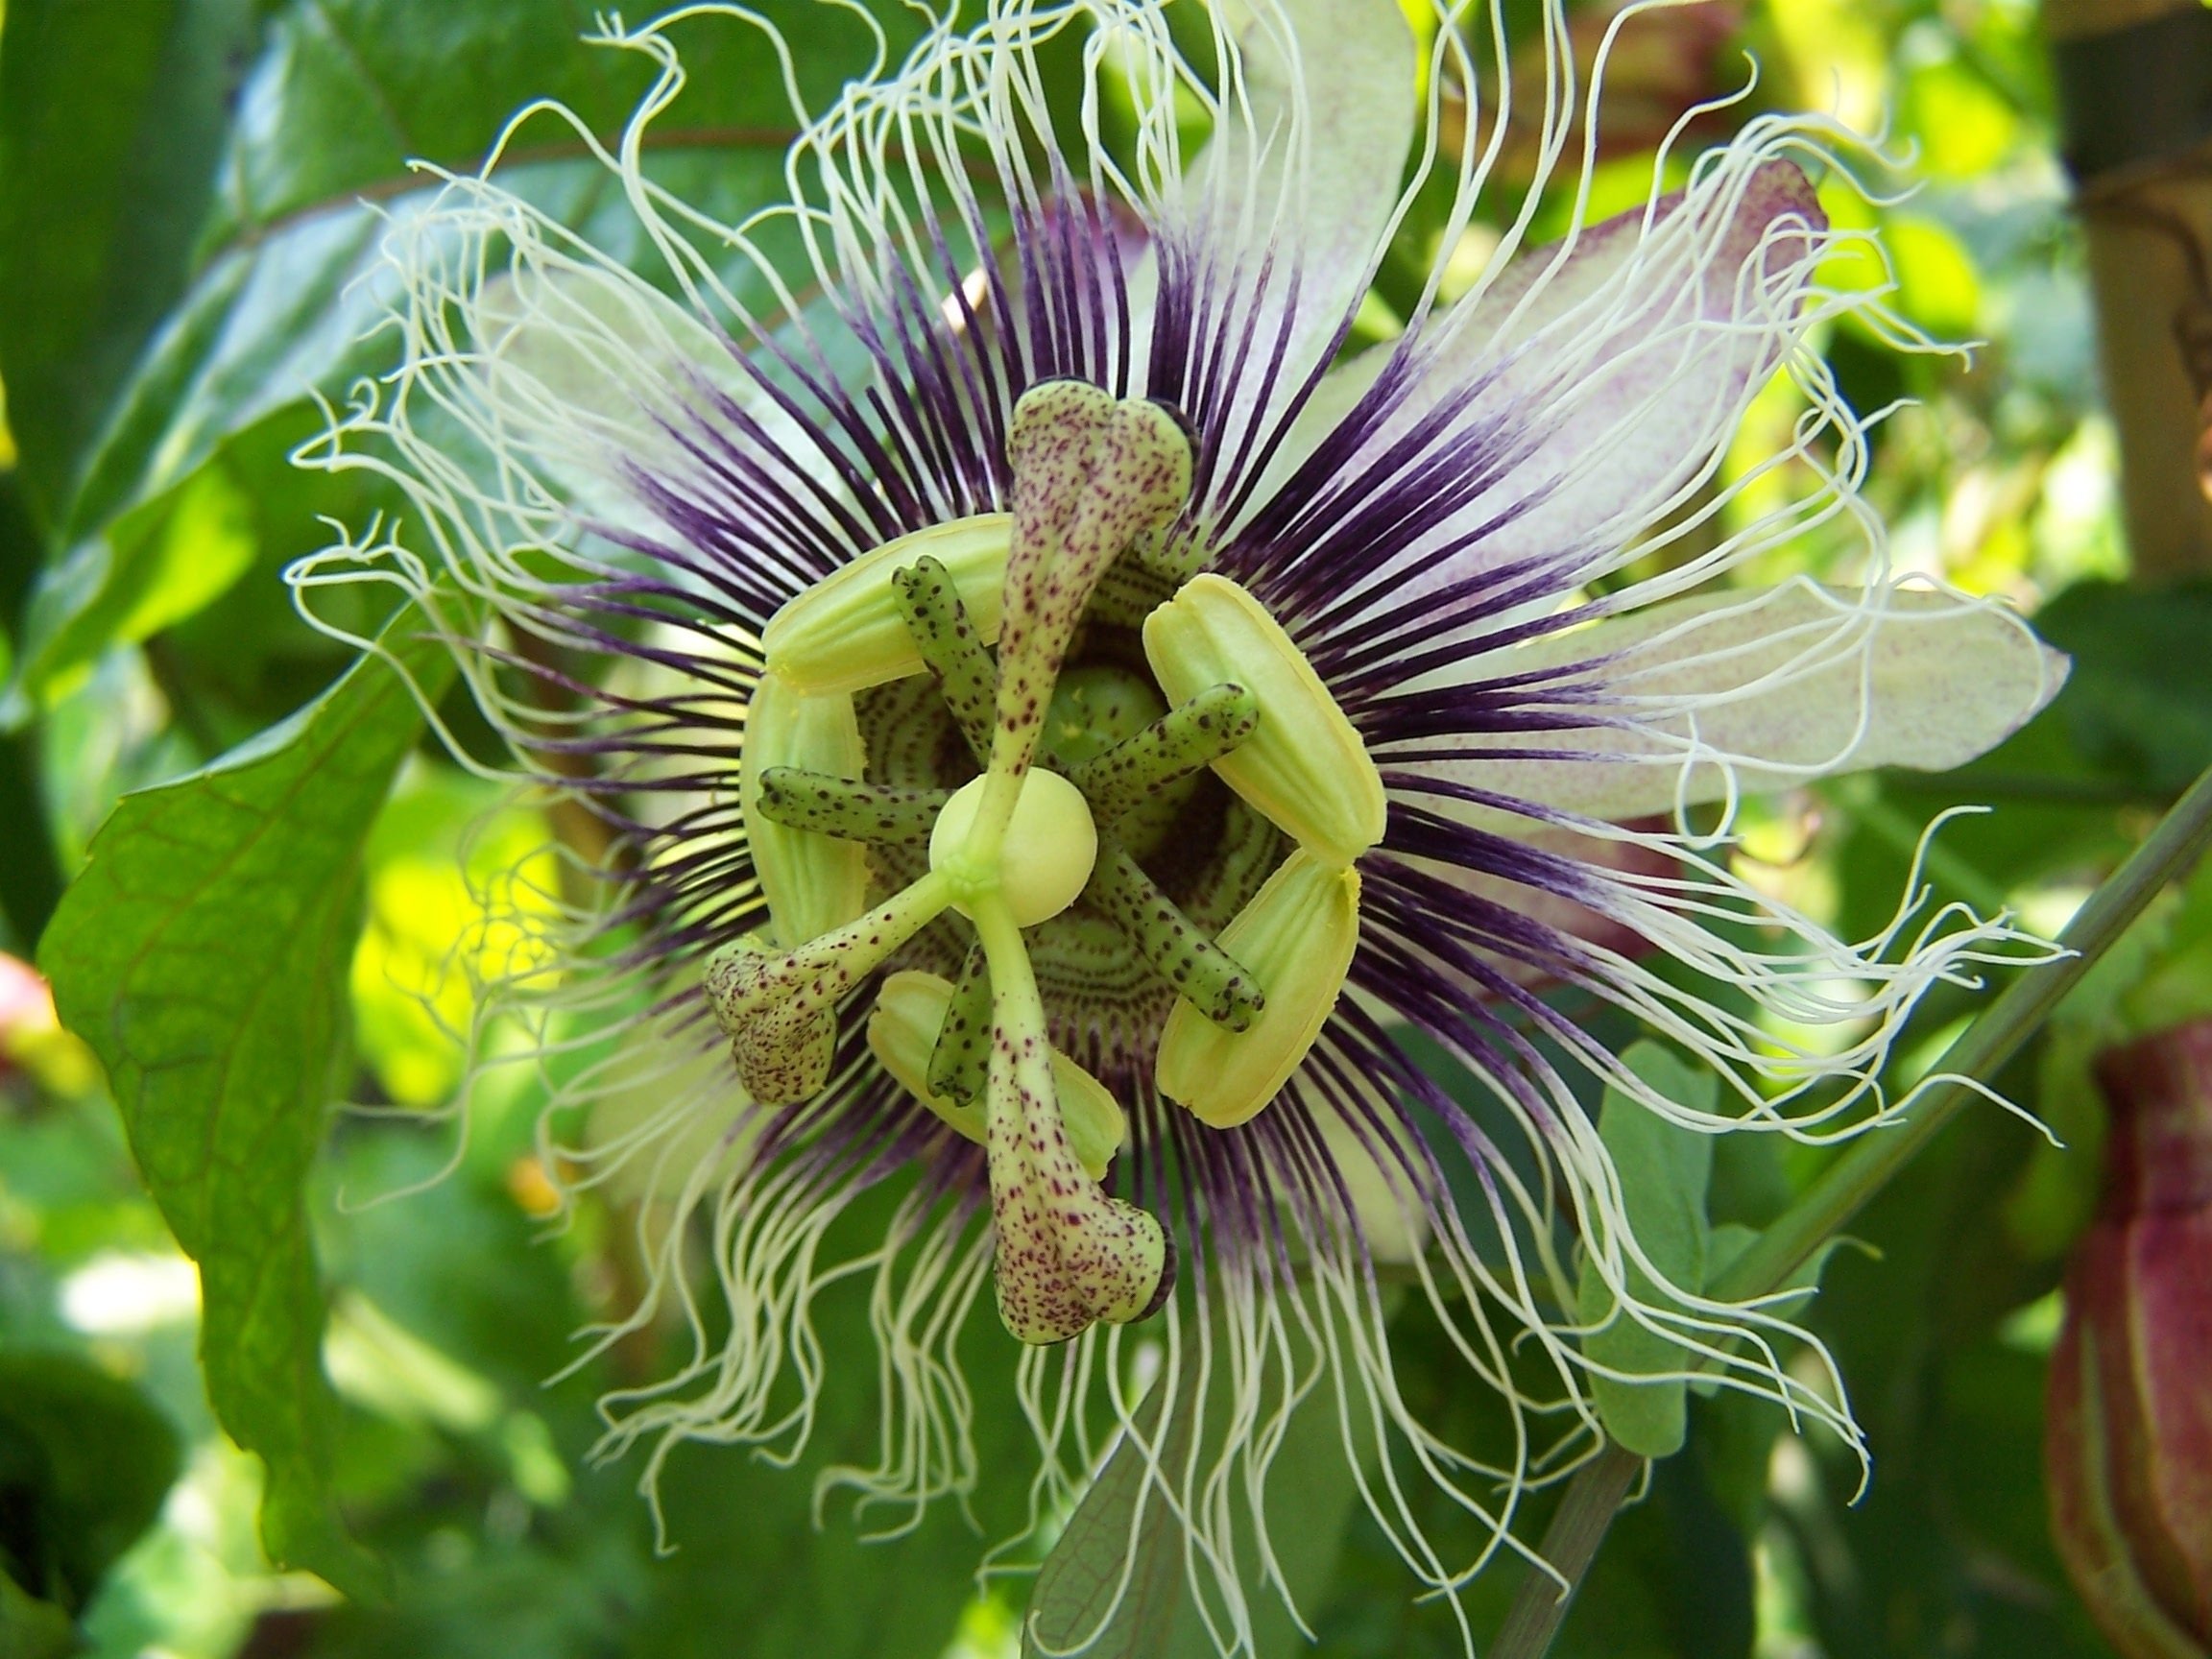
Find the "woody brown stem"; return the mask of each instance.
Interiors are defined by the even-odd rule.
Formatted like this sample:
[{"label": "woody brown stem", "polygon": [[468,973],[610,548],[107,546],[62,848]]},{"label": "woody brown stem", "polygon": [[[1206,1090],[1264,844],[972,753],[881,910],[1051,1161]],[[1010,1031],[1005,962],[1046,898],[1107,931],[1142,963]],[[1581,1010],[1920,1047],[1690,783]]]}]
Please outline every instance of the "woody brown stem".
[{"label": "woody brown stem", "polygon": [[[2139,110],[2119,107],[2143,102],[2139,77],[2128,75],[2122,59],[2130,39],[2152,51],[2164,33],[2203,27],[2200,0],[2047,0],[2043,15],[2062,90],[2096,309],[2104,383],[2120,441],[2124,515],[2137,581],[2154,585],[2212,571],[2212,502],[2205,486],[2212,459],[2212,286],[2206,282],[2207,250],[2212,248],[2212,145],[2178,129],[2163,146]],[[2099,141],[2131,132],[2140,139],[2132,156]]]}]

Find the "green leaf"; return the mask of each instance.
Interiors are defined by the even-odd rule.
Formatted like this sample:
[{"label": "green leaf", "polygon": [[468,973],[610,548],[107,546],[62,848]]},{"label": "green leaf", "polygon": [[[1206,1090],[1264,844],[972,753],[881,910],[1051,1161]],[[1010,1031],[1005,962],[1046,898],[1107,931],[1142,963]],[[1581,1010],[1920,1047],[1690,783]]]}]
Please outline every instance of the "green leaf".
[{"label": "green leaf", "polygon": [[[1023,1628],[1022,1659],[1077,1651],[1089,1659],[1212,1659],[1217,1650],[1188,1590],[1185,1528],[1164,1501],[1144,1455],[1124,1436],[1076,1507],[1033,1586]],[[1339,1431],[1335,1390],[1325,1381],[1297,1405],[1269,1470],[1267,1534],[1282,1586],[1264,1585],[1249,1515],[1238,1515],[1238,1575],[1250,1599],[1256,1653],[1290,1652],[1305,1644],[1281,1595],[1286,1588],[1307,1621],[1321,1613],[1359,1496],[1358,1473],[1375,1474],[1377,1449],[1362,1436],[1357,1462]],[[1163,1395],[1157,1382],[1139,1407],[1134,1419],[1166,1469],[1180,1468],[1189,1456],[1200,1402],[1187,1386],[1171,1404],[1172,1415],[1162,1430]],[[1214,1389],[1202,1408],[1217,1421],[1226,1416],[1228,1401]]]},{"label": "green leaf", "polygon": [[[598,10],[578,0],[526,7],[428,0],[290,0],[259,31],[224,36],[227,53],[250,63],[227,140],[202,156],[203,177],[221,177],[221,196],[187,192],[192,269],[129,289],[160,300],[113,376],[88,375],[63,351],[39,380],[50,336],[36,325],[13,340],[0,328],[0,360],[24,404],[67,397],[88,404],[81,420],[25,432],[26,468],[36,441],[52,456],[43,504],[60,557],[36,596],[37,658],[21,665],[26,683],[45,680],[219,593],[223,583],[201,563],[166,557],[162,529],[191,480],[237,435],[391,367],[397,346],[379,326],[396,295],[381,249],[428,208],[439,182],[410,167],[418,158],[472,172],[517,109],[538,97],[562,100],[599,139],[612,145],[653,78],[643,54],[583,44]],[[697,19],[677,29],[691,83],[657,127],[647,166],[654,180],[717,221],[735,224],[786,194],[782,153],[797,125],[759,31],[735,19]],[[662,262],[611,177],[565,124],[543,115],[517,130],[504,147],[502,181],[604,250],[658,279]],[[819,107],[868,61],[877,42],[848,9],[780,0],[765,12],[793,46],[802,91]],[[58,76],[103,42],[40,19],[90,14],[52,0],[28,0],[10,20],[7,37],[60,41],[47,55],[19,54]],[[71,180],[59,174],[12,201],[27,236],[82,241]],[[60,297],[46,295],[36,259],[10,275],[8,220],[0,215],[0,316],[32,316],[99,283],[84,274]],[[137,31],[118,37],[144,59],[159,59],[171,0],[129,0]],[[919,31],[905,7],[876,6],[895,56]],[[88,134],[39,130],[19,141],[38,156],[83,147]],[[730,263],[739,296],[773,311],[775,294],[749,267]],[[797,238],[769,227],[764,245],[796,255]]]},{"label": "green leaf", "polygon": [[75,1625],[63,1610],[50,1602],[31,1597],[5,1575],[0,1575],[0,1659],[65,1659],[81,1647]]},{"label": "green leaf", "polygon": [[17,688],[34,698],[65,688],[72,671],[84,669],[105,650],[115,643],[134,643],[198,612],[220,595],[252,564],[256,549],[252,500],[237,479],[220,465],[202,468],[170,493],[123,515],[104,535],[82,543],[41,579],[25,621]]},{"label": "green leaf", "polygon": [[[418,159],[473,171],[517,108],[541,97],[564,102],[602,140],[612,143],[651,82],[642,54],[585,44],[597,10],[577,0],[524,8],[431,0],[297,0],[277,12],[243,96],[252,117],[234,128],[222,166],[226,191],[203,235],[200,267],[158,345],[125,390],[70,520],[77,537],[189,473],[229,435],[317,391],[331,397],[394,356],[389,335],[364,341],[392,297],[380,248],[429,204],[439,183],[410,167]],[[796,128],[780,77],[761,74],[763,36],[742,22],[709,19],[678,30],[691,83],[656,128],[651,174],[705,212],[732,224],[784,194],[783,148]],[[614,256],[655,275],[661,260],[610,178],[565,123],[541,116],[510,134],[502,154],[503,181]],[[767,11],[794,45],[804,91],[825,102],[865,60],[873,42],[856,19],[839,10],[783,0]],[[895,7],[880,7],[895,46],[916,31]],[[756,277],[738,292],[773,307],[773,298]]]},{"label": "green leaf", "polygon": [[[1713,1138],[1678,1127],[1617,1090],[1605,1091],[1599,1130],[1620,1174],[1627,1224],[1655,1270],[1674,1286],[1703,1287],[1709,1248],[1705,1199],[1713,1164]],[[1647,1457],[1666,1457],[1681,1448],[1687,1431],[1686,1381],[1633,1382],[1593,1374],[1592,1398],[1607,1431],[1621,1445]],[[1586,1262],[1578,1286],[1578,1316],[1587,1326],[1612,1319],[1584,1338],[1584,1351],[1594,1362],[1632,1375],[1654,1375],[1682,1370],[1689,1357],[1683,1345],[1638,1324],[1619,1311],[1613,1292]],[[1693,1071],[1668,1048],[1641,1041],[1622,1056],[1630,1070],[1661,1096],[1693,1111],[1711,1112],[1717,1088],[1710,1074]],[[1671,1298],[1649,1272],[1632,1261],[1626,1264],[1629,1293],[1639,1301],[1664,1309]]]},{"label": "green leaf", "polygon": [[69,0],[11,0],[0,43],[0,373],[6,376],[23,479],[36,515],[50,524],[60,519],[83,453],[126,373],[184,283],[190,251],[205,219],[240,62],[250,58],[257,26],[252,0],[108,0],[93,7]]},{"label": "green leaf", "polygon": [[74,1355],[19,1351],[0,1356],[0,1577],[12,1577],[26,1590],[64,1610],[82,1610],[113,1562],[153,1523],[181,1463],[177,1431],[138,1390]]},{"label": "green leaf", "polygon": [[2070,682],[2055,707],[2083,758],[2105,773],[2159,794],[2176,795],[2193,781],[2212,749],[2212,677],[2176,668],[2199,661],[2212,625],[2212,583],[2198,582],[2152,590],[2084,582],[2068,589],[2036,615],[2038,633],[2076,658]]},{"label": "green leaf", "polygon": [[1721,1422],[1712,1407],[1696,1411],[1687,1454],[1651,1464],[1645,1497],[1619,1513],[1551,1650],[1551,1659],[1750,1659],[1756,1626],[1751,1551],[1713,1487],[1709,1442]]},{"label": "green leaf", "polygon": [[[1024,1624],[1022,1655],[1082,1651],[1088,1659],[1141,1659],[1161,1652],[1184,1590],[1184,1565],[1180,1527],[1149,1479],[1144,1458],[1124,1435],[1080,1502],[1035,1581]],[[1165,1382],[1156,1380],[1133,1417],[1140,1433],[1157,1443],[1161,1463],[1173,1469],[1187,1457],[1196,1413],[1187,1390],[1161,1434]]]},{"label": "green leaf", "polygon": [[10,826],[8,854],[0,859],[0,936],[11,935],[7,943],[17,954],[28,954],[51,914],[62,885],[37,781],[37,756],[35,738],[28,733],[0,733],[0,814]]},{"label": "green leaf", "polygon": [[[378,473],[366,469],[327,475],[292,465],[293,449],[324,429],[321,413],[303,407],[285,410],[228,439],[181,483],[131,509],[47,568],[26,615],[18,670],[5,713],[51,712],[69,700],[114,644],[142,642],[178,730],[198,752],[195,760],[210,758],[303,706],[349,666],[357,653],[302,620],[280,573],[292,561],[329,545],[332,522],[357,527],[405,515],[405,496]],[[315,605],[319,618],[354,636],[369,637],[391,611],[388,595],[325,589]]]},{"label": "green leaf", "polygon": [[[360,844],[421,721],[413,694],[385,660],[367,659],[312,707],[200,773],[125,798],[93,841],[86,869],[58,909],[40,951],[63,1020],[104,1061],[144,1178],[180,1244],[200,1264],[204,1304],[202,1348],[210,1400],[228,1431],[268,1464],[262,1531],[273,1558],[309,1567],[349,1590],[373,1586],[377,1576],[333,1518],[325,1488],[333,1402],[318,1358],[325,1309],[303,1213],[301,1185],[316,1155],[346,1050],[347,971],[357,926]],[[443,649],[414,637],[411,611],[386,630],[385,644],[432,696],[451,673]]]}]

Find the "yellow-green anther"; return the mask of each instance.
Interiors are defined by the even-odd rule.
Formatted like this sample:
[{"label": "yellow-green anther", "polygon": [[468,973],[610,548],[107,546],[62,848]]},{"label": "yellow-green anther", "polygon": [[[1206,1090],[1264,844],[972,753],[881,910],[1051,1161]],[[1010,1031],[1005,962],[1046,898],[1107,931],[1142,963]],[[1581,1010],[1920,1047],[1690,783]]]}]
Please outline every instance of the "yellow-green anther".
[{"label": "yellow-green anther", "polygon": [[950,572],[939,560],[926,557],[891,575],[894,591],[913,642],[978,764],[988,760],[995,717],[997,666],[968,613]]},{"label": "yellow-green anther", "polygon": [[1258,699],[1240,685],[1216,685],[1204,689],[1132,736],[1070,770],[1070,777],[1090,802],[1096,822],[1107,827],[1166,787],[1220,758],[1251,737],[1259,723]]},{"label": "yellow-green anther", "polygon": [[[965,1138],[980,1145],[987,1142],[987,1117],[980,1088],[962,1098],[936,1086],[932,1073],[935,1053],[942,1046],[938,1033],[949,1024],[957,994],[953,985],[936,974],[905,970],[888,976],[880,988],[865,1033],[872,1051],[895,1081]],[[984,1047],[978,1042],[977,1056],[980,1063]]]},{"label": "yellow-green anther", "polygon": [[986,956],[979,943],[970,947],[929,1053],[926,1080],[930,1093],[966,1105],[979,1100],[986,1079],[992,1002]]},{"label": "yellow-green anther", "polygon": [[836,1006],[862,979],[945,909],[950,889],[942,878],[931,874],[850,924],[787,951],[756,934],[715,953],[706,966],[705,984],[744,1086],[762,1103],[782,1104],[807,1097],[825,1086],[834,1052]]},{"label": "yellow-green anther", "polygon": [[951,791],[875,783],[790,767],[774,767],[761,776],[757,800],[759,815],[784,828],[870,844],[925,844]]},{"label": "yellow-green anther", "polygon": [[1212,764],[1230,787],[1325,864],[1346,867],[1384,835],[1386,805],[1382,781],[1357,732],[1287,635],[1251,593],[1215,573],[1197,575],[1145,621],[1143,636],[1146,656],[1163,689],[1173,703],[1187,702],[1211,685],[1231,682],[1248,687],[1258,699],[1260,727],[1246,741]]},{"label": "yellow-green anther", "polygon": [[1082,896],[1089,904],[1111,919],[1156,974],[1209,1019],[1238,1032],[1248,1029],[1266,1001],[1260,983],[1192,924],[1142,871],[1127,851],[1109,839],[1101,845],[1099,860]]},{"label": "yellow-green anther", "polygon": [[[987,1111],[980,1094],[964,1103],[931,1087],[925,1068],[931,1058],[930,1042],[938,1023],[949,1022],[957,989],[937,975],[905,971],[885,979],[866,1032],[871,1048],[889,1073],[936,1115],[972,1142],[988,1144]],[[1070,1149],[1091,1179],[1102,1179],[1126,1134],[1126,1117],[1104,1086],[1060,1050],[1052,1050],[1052,1074]]]},{"label": "yellow-green anther", "polygon": [[762,809],[762,784],[769,772],[791,767],[821,775],[859,777],[867,757],[849,694],[808,695],[798,690],[777,673],[762,673],[747,709],[740,797],[750,849],[777,941],[786,947],[835,929],[860,914],[866,907],[869,875],[865,852],[855,844],[780,823]]},{"label": "yellow-green anther", "polygon": [[1027,770],[1041,737],[1053,691],[1076,623],[1105,569],[1132,541],[1166,525],[1182,510],[1190,490],[1192,460],[1189,440],[1173,416],[1158,405],[1139,400],[1118,400],[1096,386],[1070,379],[1034,386],[1018,401],[1009,428],[1008,460],[1013,475],[1014,528],[1006,569],[990,775],[1001,780],[982,819],[1000,823],[1011,810],[1012,785]]},{"label": "yellow-green anther", "polygon": [[1003,902],[992,898],[976,905],[975,921],[988,956],[994,994],[992,1046],[988,1076],[986,1139],[996,1237],[995,1282],[1001,1319],[1017,1339],[1039,1344],[1070,1340],[1096,1322],[1123,1323],[1146,1316],[1160,1307],[1172,1284],[1168,1241],[1159,1219],[1140,1208],[1103,1192],[1076,1151],[1066,1117],[1085,1112],[1074,1088],[1063,1099],[1046,1033],[1045,1010],[1018,927]]},{"label": "yellow-green anther", "polygon": [[943,565],[965,606],[979,642],[988,645],[999,637],[1001,599],[1013,524],[1010,516],[994,514],[950,521],[903,536],[864,555],[792,599],[770,620],[761,637],[766,662],[798,688],[815,694],[851,693],[922,672],[924,665],[890,577],[927,556]]},{"label": "yellow-green anther", "polygon": [[1156,1076],[1160,1091],[1217,1129],[1239,1125],[1267,1105],[1309,1051],[1338,998],[1358,943],[1359,878],[1355,869],[1334,865],[1301,847],[1288,857],[1216,941],[1257,978],[1266,991],[1266,1006],[1249,1030],[1233,1035],[1180,1001],[1168,1016],[1159,1046]]}]

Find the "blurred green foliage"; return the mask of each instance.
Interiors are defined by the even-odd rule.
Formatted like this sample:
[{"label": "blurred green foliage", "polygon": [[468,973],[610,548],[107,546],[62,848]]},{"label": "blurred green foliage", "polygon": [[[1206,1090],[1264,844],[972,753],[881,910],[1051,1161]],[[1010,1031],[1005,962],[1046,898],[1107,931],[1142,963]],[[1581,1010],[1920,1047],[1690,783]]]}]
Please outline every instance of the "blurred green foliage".
[{"label": "blurred green foliage", "polygon": [[[546,840],[545,824],[417,741],[412,706],[390,703],[338,835],[297,826],[283,859],[317,871],[310,938],[244,935],[241,956],[301,1004],[263,1009],[270,1120],[308,1177],[242,1194],[288,1243],[281,1318],[252,1297],[257,1263],[211,1247],[191,1161],[125,1147],[161,1036],[70,1003],[84,957],[139,952],[157,977],[167,924],[221,927],[248,902],[199,869],[132,885],[133,838],[238,805],[194,770],[303,708],[308,730],[358,710],[361,684],[317,706],[349,655],[293,614],[276,571],[394,503],[368,475],[295,471],[286,460],[355,375],[378,368],[376,240],[424,200],[409,157],[470,167],[530,97],[558,96],[608,135],[642,90],[644,66],[575,45],[591,17],[581,0],[8,0],[0,36],[0,950],[28,959],[90,846],[102,854],[46,961],[118,1094],[15,962],[0,957],[0,1654],[347,1655],[1007,1655],[1023,1583],[973,1584],[980,1546],[1022,1529],[1031,1459],[1001,1334],[979,1319],[970,1373],[987,1478],[970,1520],[944,1506],[897,1542],[862,1541],[883,1519],[813,1506],[807,1472],[694,1448],[667,1466],[662,1555],[631,1462],[595,1465],[596,1396],[657,1372],[654,1333],[565,1375],[574,1331],[625,1306],[637,1276],[621,1214],[603,1205],[550,1238],[528,1078],[488,1091],[465,1142],[411,1117],[449,1101],[470,1008],[464,952],[498,950],[494,886]],[[1752,108],[1820,107],[1913,148],[1922,189],[1878,211],[1824,190],[1839,221],[1878,228],[1891,257],[1829,271],[1836,281],[1896,282],[1900,311],[1936,337],[1984,341],[1972,357],[1905,353],[1849,323],[1820,343],[1856,408],[1887,409],[1869,476],[1901,565],[2016,601],[2079,664],[2053,713],[1958,775],[1860,778],[1762,805],[1746,826],[1745,873],[1850,933],[1886,924],[1926,825],[1955,804],[2002,806],[1946,829],[1926,869],[1937,894],[2053,925],[2212,753],[2211,592],[2129,590],[2079,251],[2067,213],[2035,12],[2022,0],[1775,0],[1655,15],[1636,28],[1697,28],[1624,55],[1596,204],[1640,202],[1667,122],[1763,65]],[[2045,1539],[2036,1439],[2060,1258],[2096,1184],[2086,1057],[2122,1021],[2204,1011],[2212,884],[2201,880],[2145,926],[2006,1086],[2081,1148],[2061,1156],[2016,1117],[1977,1114],[1863,1218],[1809,1316],[1836,1354],[1878,1459],[1865,1498],[1851,1457],[1736,1396],[1677,1398],[1688,1438],[1615,1529],[1556,1651],[1610,1659],[2014,1659],[2101,1652]],[[1332,1659],[1458,1652],[1449,1612],[1409,1602],[1403,1568],[1330,1457],[1286,1455],[1282,1479],[1302,1510],[1301,1611]],[[655,176],[712,214],[733,220],[779,190],[787,115],[756,38],[687,25],[693,80]],[[643,270],[654,258],[566,130],[540,117],[509,141],[518,186]],[[264,1499],[286,1493],[320,1516],[327,1505],[395,1576],[396,1597],[342,1605],[322,1578],[270,1566],[255,1521]],[[1472,1443],[1504,1431],[1440,1333],[1409,1307],[1393,1334],[1407,1399]],[[1822,1153],[1763,1142],[1716,1149],[1709,1219],[1757,1226],[1818,1170]],[[771,4],[816,98],[866,60],[866,33],[835,8]],[[832,1362],[808,1466],[871,1455],[873,1368]],[[239,1410],[224,1360],[263,1341],[305,1382],[292,1403]],[[1846,573],[1848,549],[1812,537],[1744,577]],[[296,1446],[263,1466],[235,1446],[304,1400]],[[855,1354],[868,1312],[857,1293],[825,1305],[824,1346]],[[365,636],[386,619],[375,589],[328,595],[325,614]],[[1780,384],[1757,405],[1742,466],[1799,412]],[[1926,1065],[1966,1008],[1936,996],[1913,1050]],[[1470,1597],[1478,1631],[1496,1623],[1515,1575],[1496,1571]],[[1070,1531],[1127,1524],[1109,1477]],[[344,1550],[278,1530],[300,1560],[343,1577]],[[228,778],[257,787],[308,753],[287,748]],[[1416,215],[1401,264],[1483,251],[1434,249]],[[407,1111],[324,1120],[327,1094]],[[1169,1609],[1144,1641],[1184,1651],[1190,1621]],[[1370,329],[1391,328],[1389,272]]]}]

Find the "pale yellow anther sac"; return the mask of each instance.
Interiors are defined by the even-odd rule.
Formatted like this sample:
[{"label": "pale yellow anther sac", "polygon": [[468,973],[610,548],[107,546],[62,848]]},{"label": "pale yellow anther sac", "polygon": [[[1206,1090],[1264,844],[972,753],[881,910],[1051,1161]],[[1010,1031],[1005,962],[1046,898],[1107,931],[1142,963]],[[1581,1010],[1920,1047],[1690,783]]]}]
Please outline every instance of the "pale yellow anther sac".
[{"label": "pale yellow anther sac", "polygon": [[1359,877],[1303,847],[1293,852],[1218,937],[1217,944],[1260,981],[1266,993],[1266,1004],[1252,1026],[1239,1034],[1228,1031],[1179,1000],[1166,1023],[1159,1049],[1156,1077],[1161,1092],[1216,1129],[1247,1121],[1270,1102],[1310,1048],[1339,998],[1358,943]]},{"label": "pale yellow anther sac", "polygon": [[[892,974],[882,985],[866,1032],[871,1050],[890,1074],[927,1108],[968,1140],[981,1145],[987,1142],[987,1108],[981,1098],[963,1106],[929,1092],[926,1081],[930,1055],[953,995],[953,986],[939,975],[910,971]],[[1051,1064],[1056,1094],[1070,1148],[1092,1180],[1102,1179],[1127,1134],[1126,1117],[1108,1090],[1073,1060],[1055,1047]]]},{"label": "pale yellow anther sac", "polygon": [[741,802],[750,848],[780,947],[788,949],[844,926],[865,910],[868,879],[867,856],[859,844],[777,824],[758,811],[759,781],[772,767],[790,766],[838,777],[860,777],[866,756],[850,694],[805,694],[772,670],[763,673],[751,700],[745,729]]},{"label": "pale yellow anther sac", "polygon": [[1358,733],[1298,648],[1260,602],[1239,586],[1213,572],[1195,577],[1145,619],[1143,638],[1147,659],[1168,702],[1179,705],[1214,685],[1234,684],[1247,687],[1257,698],[1261,720],[1255,735],[1212,764],[1224,782],[1322,863],[1343,868],[1383,837],[1387,803],[1382,780]]},{"label": "pale yellow anther sac", "polygon": [[860,557],[789,601],[773,616],[762,635],[762,649],[770,666],[795,688],[816,695],[855,692],[923,672],[925,664],[896,601],[891,575],[928,556],[945,565],[982,644],[997,642],[1002,620],[1002,597],[1013,526],[1012,516],[993,513],[951,521],[904,535]]}]

